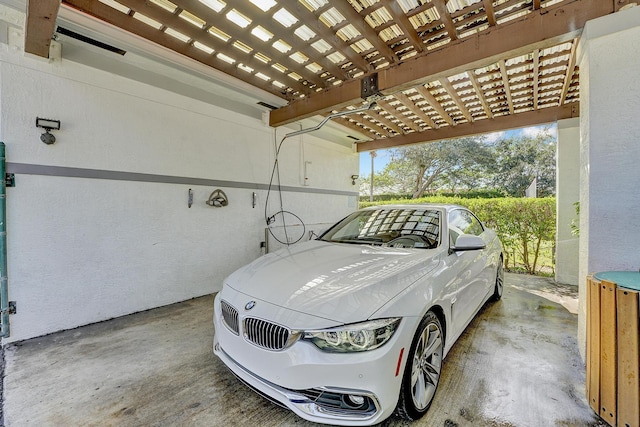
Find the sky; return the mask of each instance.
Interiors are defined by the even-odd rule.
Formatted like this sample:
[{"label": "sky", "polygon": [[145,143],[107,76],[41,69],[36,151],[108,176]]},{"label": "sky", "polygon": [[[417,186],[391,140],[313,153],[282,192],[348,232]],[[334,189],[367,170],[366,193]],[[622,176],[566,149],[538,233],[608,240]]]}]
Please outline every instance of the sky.
[{"label": "sky", "polygon": [[[502,138],[507,138],[515,136],[529,136],[534,137],[539,133],[543,132],[545,128],[549,127],[549,131],[551,135],[557,138],[557,126],[553,123],[551,126],[547,125],[529,127],[487,134],[485,135],[485,139],[490,142],[496,141]],[[389,150],[377,150],[374,160],[374,168],[376,173],[381,172],[389,161],[390,161]],[[370,176],[371,170],[371,156],[369,152],[362,152],[360,155],[360,177]]]}]

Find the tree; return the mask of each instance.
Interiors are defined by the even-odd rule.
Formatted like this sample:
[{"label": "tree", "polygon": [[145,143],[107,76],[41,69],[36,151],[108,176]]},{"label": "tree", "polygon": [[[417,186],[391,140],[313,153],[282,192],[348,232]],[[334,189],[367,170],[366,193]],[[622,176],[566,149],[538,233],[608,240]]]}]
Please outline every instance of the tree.
[{"label": "tree", "polygon": [[385,168],[382,174],[397,184],[397,192],[404,193],[411,193],[413,198],[422,197],[425,193],[448,187],[454,190],[461,187],[468,188],[481,179],[482,172],[490,158],[489,148],[484,142],[483,137],[476,136],[398,148],[390,151],[391,160]]},{"label": "tree", "polygon": [[[384,171],[378,173],[374,173],[374,194],[399,194],[398,186],[393,177]],[[364,177],[361,177],[359,191],[361,195],[370,194],[371,178],[370,174]]]},{"label": "tree", "polygon": [[[537,176],[538,197],[555,195],[555,161],[556,139],[546,130],[534,136],[520,135],[506,138],[490,143],[480,136],[462,138],[391,149],[389,153],[391,160],[383,171],[374,175],[374,188],[376,194],[392,193],[399,194],[410,194],[415,198],[438,191],[456,192],[473,189],[488,189],[495,190],[510,196],[521,197],[525,195],[525,190]],[[370,176],[361,182],[361,194],[368,194]]]},{"label": "tree", "polygon": [[534,136],[524,136],[505,138],[497,141],[493,148],[495,163],[492,184],[497,188],[503,189],[509,196],[520,197],[525,196],[525,190],[537,176],[538,197],[545,197],[555,194],[555,162],[556,140],[549,132],[545,131]]}]

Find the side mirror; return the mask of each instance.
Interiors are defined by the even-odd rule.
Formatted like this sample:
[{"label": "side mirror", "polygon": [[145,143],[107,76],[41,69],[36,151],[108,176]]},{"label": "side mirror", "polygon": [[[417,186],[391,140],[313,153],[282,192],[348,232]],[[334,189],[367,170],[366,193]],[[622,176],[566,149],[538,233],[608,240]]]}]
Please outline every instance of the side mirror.
[{"label": "side mirror", "polygon": [[456,245],[451,247],[451,250],[455,252],[464,251],[477,250],[483,249],[487,246],[484,241],[481,237],[467,234],[463,234],[458,237],[456,241]]}]

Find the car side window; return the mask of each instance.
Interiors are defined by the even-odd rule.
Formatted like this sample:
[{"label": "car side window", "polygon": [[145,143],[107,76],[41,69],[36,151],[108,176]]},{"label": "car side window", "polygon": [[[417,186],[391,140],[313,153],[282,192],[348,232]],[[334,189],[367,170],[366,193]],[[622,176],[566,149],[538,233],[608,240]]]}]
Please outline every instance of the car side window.
[{"label": "car side window", "polygon": [[458,236],[462,234],[469,234],[479,236],[484,232],[484,228],[478,219],[469,211],[461,209],[457,209],[449,213],[449,232],[452,245],[455,245]]}]

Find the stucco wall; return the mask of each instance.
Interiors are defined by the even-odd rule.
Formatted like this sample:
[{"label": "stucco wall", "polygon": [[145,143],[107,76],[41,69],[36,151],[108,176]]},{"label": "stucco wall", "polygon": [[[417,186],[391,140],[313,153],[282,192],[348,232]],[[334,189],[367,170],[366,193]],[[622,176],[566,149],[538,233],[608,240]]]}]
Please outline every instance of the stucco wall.
[{"label": "stucco wall", "polygon": [[640,207],[640,193],[637,188],[640,181],[640,121],[637,116],[640,111],[640,28],[640,6],[588,22],[583,33],[579,49],[581,113],[580,124],[581,128],[580,247],[580,317],[578,334],[581,350],[584,356],[586,333],[586,275],[591,272],[615,270],[628,270],[637,271],[640,266],[640,253],[637,243],[640,239],[640,223],[634,218]]},{"label": "stucco wall", "polygon": [[567,284],[578,285],[579,245],[578,236],[574,235],[571,228],[572,221],[579,221],[576,214],[575,203],[579,201],[580,193],[580,139],[579,118],[558,121],[557,168],[556,189],[557,213],[556,269],[555,278],[557,282]]},{"label": "stucco wall", "polygon": [[[0,44],[0,139],[6,143],[9,168],[16,172],[16,187],[8,189],[7,206],[9,298],[17,303],[18,313],[11,316],[11,342],[159,306],[214,292],[231,271],[261,255],[260,242],[264,240],[264,202],[274,156],[274,140],[290,130],[273,130],[260,121],[154,87],[65,60],[49,62],[34,59],[5,44]],[[285,141],[280,155],[281,183],[290,189],[283,194],[285,208],[294,212],[309,224],[334,221],[354,210],[357,191],[349,177],[358,173],[358,157],[352,149],[307,135]],[[194,184],[193,179],[225,181],[230,185],[221,187],[231,200],[227,208],[213,208],[204,203],[215,186]],[[53,132],[58,142],[49,146],[39,141],[42,130],[35,127],[36,116],[61,120],[62,130]],[[313,174],[308,187],[303,186],[303,164],[310,160]],[[106,171],[112,179],[92,179],[85,176]],[[194,191],[194,207],[187,208],[188,188]],[[187,184],[165,182],[176,177],[192,180]],[[252,208],[252,192],[257,192],[258,205]],[[277,209],[273,192],[271,214]]]}]

